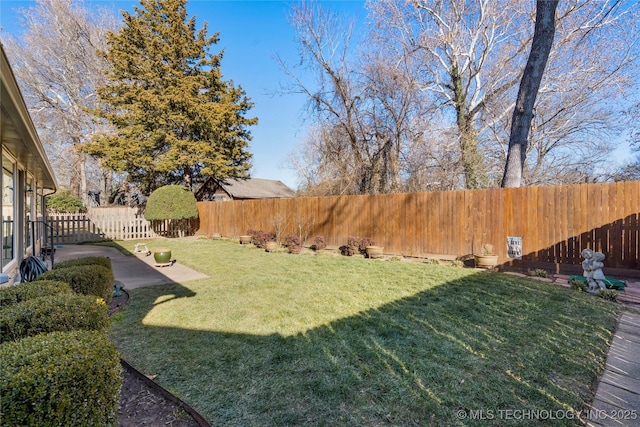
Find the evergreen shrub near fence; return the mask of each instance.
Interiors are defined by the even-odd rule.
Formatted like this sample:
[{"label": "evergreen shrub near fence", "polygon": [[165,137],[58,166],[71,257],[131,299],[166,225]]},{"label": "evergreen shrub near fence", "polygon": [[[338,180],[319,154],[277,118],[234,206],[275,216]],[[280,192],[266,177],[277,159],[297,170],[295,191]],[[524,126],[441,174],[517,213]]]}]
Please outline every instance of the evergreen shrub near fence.
[{"label": "evergreen shrub near fence", "polygon": [[82,295],[70,293],[34,298],[12,305],[0,311],[0,343],[17,340],[27,337],[55,331],[94,330],[106,332],[109,326],[108,309],[105,303],[94,296]]},{"label": "evergreen shrub near fence", "polygon": [[0,288],[0,310],[8,307],[14,304],[34,298],[65,293],[71,293],[72,289],[68,283],[60,281],[48,280],[39,280],[31,282],[24,282],[17,285],[4,288]]},{"label": "evergreen shrub near fence", "polygon": [[98,296],[108,303],[112,300],[113,286],[115,280],[112,269],[99,265],[79,265],[63,268],[55,268],[39,276],[37,280],[54,280],[63,281],[69,283],[74,291],[81,294]]},{"label": "evergreen shrub near fence", "polygon": [[0,345],[0,358],[3,367],[0,371],[1,414],[0,418],[3,426],[60,426],[64,425],[87,426],[115,426],[117,422],[117,410],[122,379],[120,373],[120,355],[113,344],[103,332],[78,330],[70,332],[56,332],[39,335]]}]

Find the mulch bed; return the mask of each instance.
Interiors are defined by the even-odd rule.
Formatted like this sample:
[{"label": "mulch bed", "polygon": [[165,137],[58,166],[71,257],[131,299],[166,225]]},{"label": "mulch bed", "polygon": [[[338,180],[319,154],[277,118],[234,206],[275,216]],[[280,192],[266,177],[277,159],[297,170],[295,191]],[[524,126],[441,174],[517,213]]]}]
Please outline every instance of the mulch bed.
[{"label": "mulch bed", "polygon": [[[118,426],[125,427],[153,426],[182,427],[210,427],[209,423],[205,420],[192,408],[139,372],[122,359],[122,376],[123,380],[118,409]],[[128,293],[124,292],[121,296],[114,297],[109,304],[109,314],[113,314],[124,307],[129,298]]]}]

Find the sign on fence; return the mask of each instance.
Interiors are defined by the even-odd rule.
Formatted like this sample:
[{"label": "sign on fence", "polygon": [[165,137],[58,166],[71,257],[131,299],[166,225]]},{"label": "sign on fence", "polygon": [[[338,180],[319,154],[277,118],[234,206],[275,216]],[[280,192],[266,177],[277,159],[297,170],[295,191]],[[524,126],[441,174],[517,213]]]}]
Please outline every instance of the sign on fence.
[{"label": "sign on fence", "polygon": [[522,237],[517,237],[507,236],[507,253],[509,258],[516,259],[522,259]]}]

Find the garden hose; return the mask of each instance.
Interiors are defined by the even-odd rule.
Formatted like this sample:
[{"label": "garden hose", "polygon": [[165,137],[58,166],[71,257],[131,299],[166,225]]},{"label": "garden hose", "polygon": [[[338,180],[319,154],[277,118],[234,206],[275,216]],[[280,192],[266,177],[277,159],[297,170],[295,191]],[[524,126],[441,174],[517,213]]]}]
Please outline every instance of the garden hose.
[{"label": "garden hose", "polygon": [[42,274],[48,270],[47,266],[42,260],[37,257],[29,256],[22,261],[20,265],[20,271],[21,277],[23,282],[30,282],[35,280]]}]

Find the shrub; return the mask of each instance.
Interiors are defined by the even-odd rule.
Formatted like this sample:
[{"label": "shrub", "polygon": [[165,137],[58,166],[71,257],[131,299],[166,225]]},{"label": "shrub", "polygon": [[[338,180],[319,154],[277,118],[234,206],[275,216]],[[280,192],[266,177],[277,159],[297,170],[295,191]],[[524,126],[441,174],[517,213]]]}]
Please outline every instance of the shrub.
[{"label": "shrub", "polygon": [[314,238],[314,243],[311,247],[312,250],[316,251],[325,249],[327,246],[326,242],[323,236],[318,236]]},{"label": "shrub", "polygon": [[461,260],[458,259],[451,261],[451,266],[458,268],[463,268],[464,266],[464,262]]},{"label": "shrub", "polygon": [[70,190],[62,190],[46,198],[46,207],[48,211],[55,213],[77,213],[83,211],[84,207],[81,199],[71,194]]},{"label": "shrub", "polygon": [[356,252],[356,251],[353,246],[351,246],[347,244],[348,245],[343,245],[339,247],[340,253],[345,256],[353,256]]},{"label": "shrub", "polygon": [[251,243],[256,246],[258,245],[258,240],[257,236],[263,233],[263,231],[262,230],[250,229],[248,230],[247,231],[247,235],[251,237]]},{"label": "shrub", "polygon": [[62,293],[71,293],[72,290],[69,284],[65,282],[49,280],[38,280],[40,281],[27,282],[21,283],[17,285],[0,289],[0,310],[14,304],[31,299],[44,296],[54,295]]},{"label": "shrub", "polygon": [[94,295],[104,299],[107,303],[111,301],[114,281],[115,279],[111,269],[98,265],[79,265],[74,267],[60,268],[56,268],[41,275],[38,280],[57,280],[69,283],[74,291],[81,294],[90,295]]},{"label": "shrub", "polygon": [[294,254],[298,254],[301,252],[302,248],[302,243],[300,237],[296,235],[288,235],[285,239],[285,244],[287,247],[290,253]]},{"label": "shrub", "polygon": [[351,236],[348,239],[346,244],[339,247],[340,253],[345,256],[352,256],[358,252],[359,250],[359,238]]},{"label": "shrub", "polygon": [[358,243],[358,248],[359,252],[363,255],[366,255],[366,247],[369,246],[373,246],[376,244],[375,243],[372,239],[368,238],[362,238]]},{"label": "shrub", "polygon": [[266,243],[267,242],[271,241],[275,241],[276,236],[276,232],[269,232],[259,231],[252,236],[252,242],[256,247],[260,248],[264,248]]},{"label": "shrub", "polygon": [[108,309],[105,303],[92,296],[80,295],[68,293],[30,299],[10,306],[0,311],[0,342],[10,341],[49,332],[60,331],[68,331],[80,329],[106,331],[109,325]]},{"label": "shrub", "polygon": [[483,243],[480,250],[480,255],[483,256],[490,256],[494,255],[494,248],[492,244],[488,243]]},{"label": "shrub", "polygon": [[548,277],[546,270],[542,269],[533,269],[535,270],[530,270],[529,273],[530,276],[539,277],[545,278]]},{"label": "shrub", "polygon": [[172,220],[189,219],[198,217],[198,212],[195,197],[193,193],[182,186],[174,185],[168,185],[159,188],[152,192],[148,199],[144,213],[145,220]]},{"label": "shrub", "polygon": [[84,257],[63,261],[55,264],[53,269],[69,268],[67,267],[90,265],[100,265],[109,269],[112,269],[112,265],[111,261],[108,257],[100,256],[87,256],[89,257]]},{"label": "shrub", "polygon": [[571,278],[569,281],[569,284],[572,289],[577,289],[575,290],[586,292],[588,288],[588,285],[583,281],[579,279],[575,278]]},{"label": "shrub", "polygon": [[114,346],[103,333],[92,331],[74,331],[43,334],[0,345],[0,358],[2,365],[0,372],[0,384],[2,407],[2,425],[57,426],[62,425],[115,426],[117,421],[117,410],[121,383],[119,355]]},{"label": "shrub", "polygon": [[352,256],[358,253],[366,256],[366,247],[375,245],[375,242],[369,238],[362,238],[351,236],[347,239],[346,245],[341,246],[339,249],[342,255],[348,256]]},{"label": "shrub", "polygon": [[618,294],[615,290],[611,289],[599,289],[597,295],[601,298],[611,301],[616,302],[618,301]]}]

